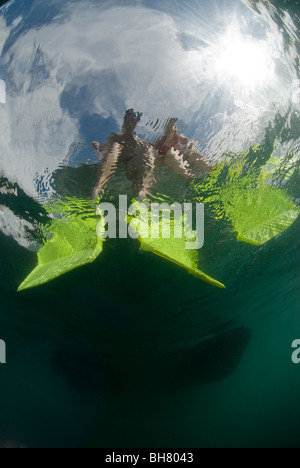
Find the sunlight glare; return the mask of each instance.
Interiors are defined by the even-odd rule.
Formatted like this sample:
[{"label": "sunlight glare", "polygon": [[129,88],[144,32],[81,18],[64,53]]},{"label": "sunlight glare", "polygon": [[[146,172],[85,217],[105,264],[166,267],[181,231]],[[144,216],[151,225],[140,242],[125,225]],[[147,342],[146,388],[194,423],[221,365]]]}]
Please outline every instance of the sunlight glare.
[{"label": "sunlight glare", "polygon": [[275,65],[268,52],[268,43],[265,41],[258,41],[252,38],[244,37],[240,34],[228,34],[222,39],[219,50],[219,56],[217,59],[217,71],[219,75],[224,78],[224,73],[226,78],[234,79],[241,84],[250,88],[261,85],[266,83],[274,78]]}]

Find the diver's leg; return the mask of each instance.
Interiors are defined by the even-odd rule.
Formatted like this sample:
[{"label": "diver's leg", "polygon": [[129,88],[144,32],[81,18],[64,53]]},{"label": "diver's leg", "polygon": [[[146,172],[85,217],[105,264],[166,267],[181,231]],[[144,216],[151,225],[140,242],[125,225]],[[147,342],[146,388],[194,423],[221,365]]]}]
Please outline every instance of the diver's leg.
[{"label": "diver's leg", "polygon": [[137,167],[136,159],[133,157],[125,162],[125,171],[127,179],[132,182],[132,186],[133,196],[136,197],[137,195],[137,188],[135,182],[136,181]]},{"label": "diver's leg", "polygon": [[122,146],[118,143],[114,143],[108,148],[104,156],[104,159],[100,162],[99,166],[99,170],[98,181],[96,186],[94,189],[93,194],[96,198],[102,189],[106,188],[109,181],[113,176],[116,170],[119,158],[122,150]]},{"label": "diver's leg", "polygon": [[154,182],[154,175],[156,156],[156,150],[149,145],[140,144],[135,150],[134,155],[126,165],[126,173],[127,177],[132,183],[133,193],[134,197],[146,197],[149,193],[151,189]]},{"label": "diver's leg", "polygon": [[163,157],[164,166],[165,164],[170,170],[171,171],[178,175],[183,179],[186,181],[190,181],[194,178],[193,177],[191,170],[187,161],[184,161],[182,155],[178,154],[179,153],[171,150]]},{"label": "diver's leg", "polygon": [[192,173],[195,178],[203,176],[203,174],[205,174],[209,173],[212,169],[212,167],[208,161],[206,161],[204,156],[199,153],[196,152],[192,153],[183,154],[183,158],[189,165]]},{"label": "diver's leg", "polygon": [[155,181],[154,174],[155,169],[155,165],[157,154],[156,150],[152,146],[148,146],[145,151],[143,157],[143,165],[138,165],[137,180],[137,186],[140,197],[145,197],[149,194],[152,187]]}]

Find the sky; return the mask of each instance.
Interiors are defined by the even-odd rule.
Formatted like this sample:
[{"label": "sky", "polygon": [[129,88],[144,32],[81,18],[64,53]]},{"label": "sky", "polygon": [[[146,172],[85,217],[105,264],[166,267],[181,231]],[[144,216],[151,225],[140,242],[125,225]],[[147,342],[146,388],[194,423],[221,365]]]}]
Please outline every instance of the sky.
[{"label": "sky", "polygon": [[[74,0],[66,3],[59,1],[16,0],[8,4],[0,19],[0,78],[6,82],[6,104],[0,104],[0,172],[19,184],[29,196],[37,196],[35,180],[45,174],[51,174],[64,160],[73,142],[80,141],[89,143],[95,139],[104,141],[110,132],[121,127],[123,114],[127,108],[133,108],[144,113],[139,129],[140,135],[153,140],[157,135],[149,123],[159,120],[162,124],[170,116],[178,116],[183,133],[197,141],[202,149],[219,159],[225,152],[240,152],[264,137],[264,130],[277,114],[287,112],[291,104],[297,107],[299,86],[295,64],[296,49],[293,43],[287,45],[283,35],[274,21],[272,11],[262,5],[260,15],[252,10],[245,0],[188,2],[188,6],[176,0],[149,1],[127,0],[94,1]],[[284,23],[292,38],[295,33],[292,19],[287,15]]]}]

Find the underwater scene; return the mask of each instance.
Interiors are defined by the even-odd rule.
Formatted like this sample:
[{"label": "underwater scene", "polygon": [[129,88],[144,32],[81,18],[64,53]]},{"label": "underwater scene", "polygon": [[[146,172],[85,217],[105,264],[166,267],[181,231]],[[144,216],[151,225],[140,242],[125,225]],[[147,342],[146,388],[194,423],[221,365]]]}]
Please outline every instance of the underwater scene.
[{"label": "underwater scene", "polygon": [[300,338],[299,279],[300,175],[300,4],[292,0],[14,0],[1,3],[0,15],[0,448],[299,448]]}]

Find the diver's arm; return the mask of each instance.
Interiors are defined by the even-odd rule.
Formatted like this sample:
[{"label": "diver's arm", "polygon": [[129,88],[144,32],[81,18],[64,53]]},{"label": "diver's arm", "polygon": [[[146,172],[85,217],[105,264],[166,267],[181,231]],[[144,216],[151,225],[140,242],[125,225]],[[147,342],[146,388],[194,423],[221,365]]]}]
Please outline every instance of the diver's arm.
[{"label": "diver's arm", "polygon": [[183,135],[177,135],[179,136],[179,140],[181,145],[187,145],[189,142],[189,138],[188,138]]},{"label": "diver's arm", "polygon": [[98,155],[100,151],[100,143],[96,141],[95,140],[92,144],[93,148],[96,152]]}]

